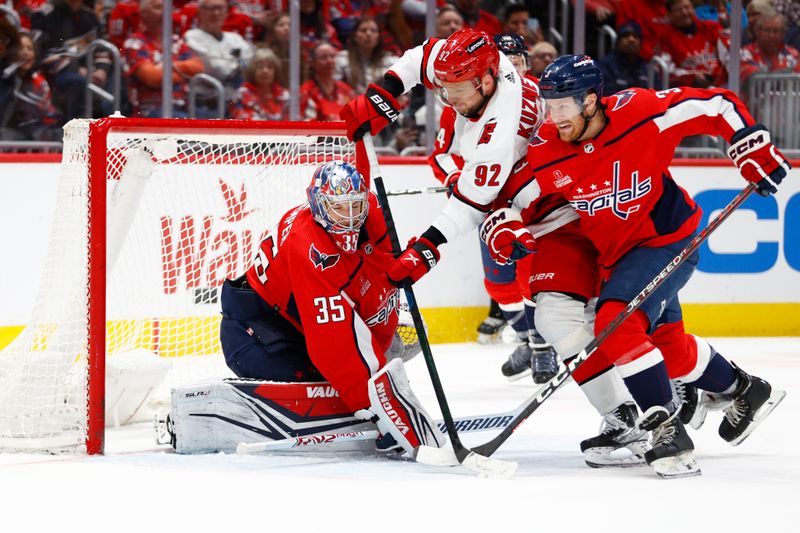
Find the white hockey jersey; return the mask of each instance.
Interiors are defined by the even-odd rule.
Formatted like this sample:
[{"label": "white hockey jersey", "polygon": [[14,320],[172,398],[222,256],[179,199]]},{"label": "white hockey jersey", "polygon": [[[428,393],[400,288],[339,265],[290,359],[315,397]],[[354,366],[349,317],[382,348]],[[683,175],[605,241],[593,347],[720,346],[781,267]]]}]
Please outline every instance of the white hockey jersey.
[{"label": "white hockey jersey", "polygon": [[[464,158],[464,165],[456,189],[442,212],[432,224],[449,242],[480,224],[511,174],[525,166],[528,145],[542,118],[538,88],[532,80],[521,78],[509,60],[501,53],[497,87],[481,117],[477,119],[468,119],[460,115],[456,117],[453,142],[459,144],[453,148]],[[428,90],[433,88],[433,62],[446,40],[431,38],[422,45],[408,50],[387,72],[401,80],[405,93],[421,82]]]}]

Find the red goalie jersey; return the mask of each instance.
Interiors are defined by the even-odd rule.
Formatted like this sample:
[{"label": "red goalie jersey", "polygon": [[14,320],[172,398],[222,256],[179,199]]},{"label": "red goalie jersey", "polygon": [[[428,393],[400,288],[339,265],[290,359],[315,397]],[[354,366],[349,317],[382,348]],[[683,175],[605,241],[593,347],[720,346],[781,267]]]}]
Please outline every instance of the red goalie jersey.
[{"label": "red goalie jersey", "polygon": [[611,268],[632,246],[660,246],[677,241],[692,234],[700,223],[701,211],[687,192],[674,182],[668,168],[676,147],[685,136],[703,134],[720,135],[729,141],[734,132],[754,123],[749,113],[735,94],[725,89],[674,88],[660,92],[644,89],[630,89],[602,99],[608,121],[605,127],[595,138],[588,141],[569,143],[560,141],[555,127],[551,122],[542,126],[529,151],[529,161],[535,177],[532,196],[561,193],[580,215],[582,228],[600,253],[600,265]]},{"label": "red goalie jersey", "polygon": [[354,410],[368,406],[367,384],[368,378],[386,364],[384,352],[391,344],[398,319],[398,290],[389,283],[385,273],[392,256],[386,226],[374,195],[370,195],[369,215],[362,227],[357,251],[345,254],[338,248],[325,229],[315,222],[308,205],[298,206],[284,215],[277,226],[261,244],[253,266],[247,273],[248,282],[263,299],[304,334],[309,355],[315,366],[340,394],[346,405]]}]

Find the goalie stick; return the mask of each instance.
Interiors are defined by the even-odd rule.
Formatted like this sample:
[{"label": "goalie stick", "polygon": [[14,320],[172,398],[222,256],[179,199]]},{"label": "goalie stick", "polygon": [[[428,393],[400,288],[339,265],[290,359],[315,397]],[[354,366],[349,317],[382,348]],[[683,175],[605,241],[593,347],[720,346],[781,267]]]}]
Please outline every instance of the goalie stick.
[{"label": "goalie stick", "polygon": [[[249,443],[239,443],[237,447],[237,454],[241,455],[274,451],[283,451],[301,448],[312,448],[323,445],[333,443],[364,441],[376,440],[380,433],[376,430],[367,430],[293,437],[278,440]],[[461,432],[476,432],[496,430],[505,428],[520,411],[521,407],[512,411],[501,413],[463,417],[454,419],[455,427]],[[445,425],[442,420],[437,420],[436,424],[441,428]],[[460,464],[454,459],[449,466],[454,466]]]},{"label": "goalie stick", "polygon": [[[467,468],[485,477],[511,477],[517,468],[517,463],[492,459],[470,451],[460,441],[438,373],[412,287],[407,282],[403,288],[418,336],[421,348],[452,447],[458,462]],[[377,160],[371,135],[365,134],[362,141],[369,163],[371,176],[383,214],[395,258],[399,256],[402,251]],[[414,453],[414,459],[418,462],[437,465],[453,463],[448,457],[446,463],[442,463],[439,456]],[[419,446],[417,452],[426,446]],[[438,448],[430,448],[438,451]]]},{"label": "goalie stick", "polygon": [[[755,183],[749,183],[699,234],[674,258],[668,263],[654,279],[643,288],[637,296],[630,301],[626,308],[593,339],[585,348],[519,408],[521,411],[502,432],[489,441],[468,451],[481,457],[490,456],[505,442],[521,423],[545,402],[574,371],[582,363],[593,353],[602,342],[616,330],[618,326],[632,314],[684,262],[685,258],[695,252],[699,247],[749,196],[756,188]],[[447,450],[424,446],[419,449],[417,455],[423,456],[424,460],[445,462],[453,459],[446,457]]]}]

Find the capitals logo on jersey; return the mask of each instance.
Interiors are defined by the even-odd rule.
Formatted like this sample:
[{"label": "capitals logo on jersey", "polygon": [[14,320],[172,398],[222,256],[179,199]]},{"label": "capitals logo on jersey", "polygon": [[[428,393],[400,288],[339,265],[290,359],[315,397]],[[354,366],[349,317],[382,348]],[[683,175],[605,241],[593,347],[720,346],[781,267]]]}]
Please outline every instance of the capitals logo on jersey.
[{"label": "capitals logo on jersey", "polygon": [[326,254],[318,251],[313,242],[309,249],[309,257],[316,268],[320,268],[321,271],[334,266],[339,261],[340,255],[338,254]]},{"label": "capitals logo on jersey", "polygon": [[620,161],[614,161],[613,166],[613,181],[604,180],[603,182],[589,184],[589,191],[585,192],[583,187],[576,188],[574,198],[570,203],[576,211],[585,212],[590,216],[594,216],[599,210],[611,209],[614,215],[623,220],[627,219],[629,215],[639,210],[640,205],[633,205],[627,208],[622,205],[631,202],[648,194],[652,188],[650,176],[639,182],[639,170],[632,172],[631,177],[630,188],[623,189],[620,183],[621,179]]}]

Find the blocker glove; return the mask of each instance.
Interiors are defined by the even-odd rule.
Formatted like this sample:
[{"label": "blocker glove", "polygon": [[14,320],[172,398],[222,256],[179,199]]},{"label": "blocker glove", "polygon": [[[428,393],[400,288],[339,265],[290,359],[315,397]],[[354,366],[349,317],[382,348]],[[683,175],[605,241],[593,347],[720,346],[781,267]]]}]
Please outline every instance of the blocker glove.
[{"label": "blocker glove", "polygon": [[532,235],[524,225],[518,212],[509,208],[502,208],[490,214],[480,227],[479,233],[482,240],[487,246],[491,256],[498,264],[509,264],[527,255],[536,251],[536,244]]},{"label": "blocker glove", "polygon": [[388,265],[387,275],[390,281],[396,285],[401,286],[407,283],[414,283],[436,265],[440,258],[440,255],[435,245],[430,241],[423,237],[411,239],[405,251],[392,262]]},{"label": "blocker glove", "polygon": [[365,93],[356,97],[342,107],[339,114],[340,118],[346,123],[347,137],[352,141],[358,141],[368,132],[374,136],[389,124],[397,120],[399,114],[397,110],[399,105],[395,97],[383,88],[371,82]]},{"label": "blocker glove", "polygon": [[756,124],[737,131],[733,136],[728,151],[729,156],[737,166],[745,179],[756,184],[758,193],[765,197],[777,192],[777,187],[786,176],[791,167],[781,152],[772,144],[769,131],[762,124]]}]

